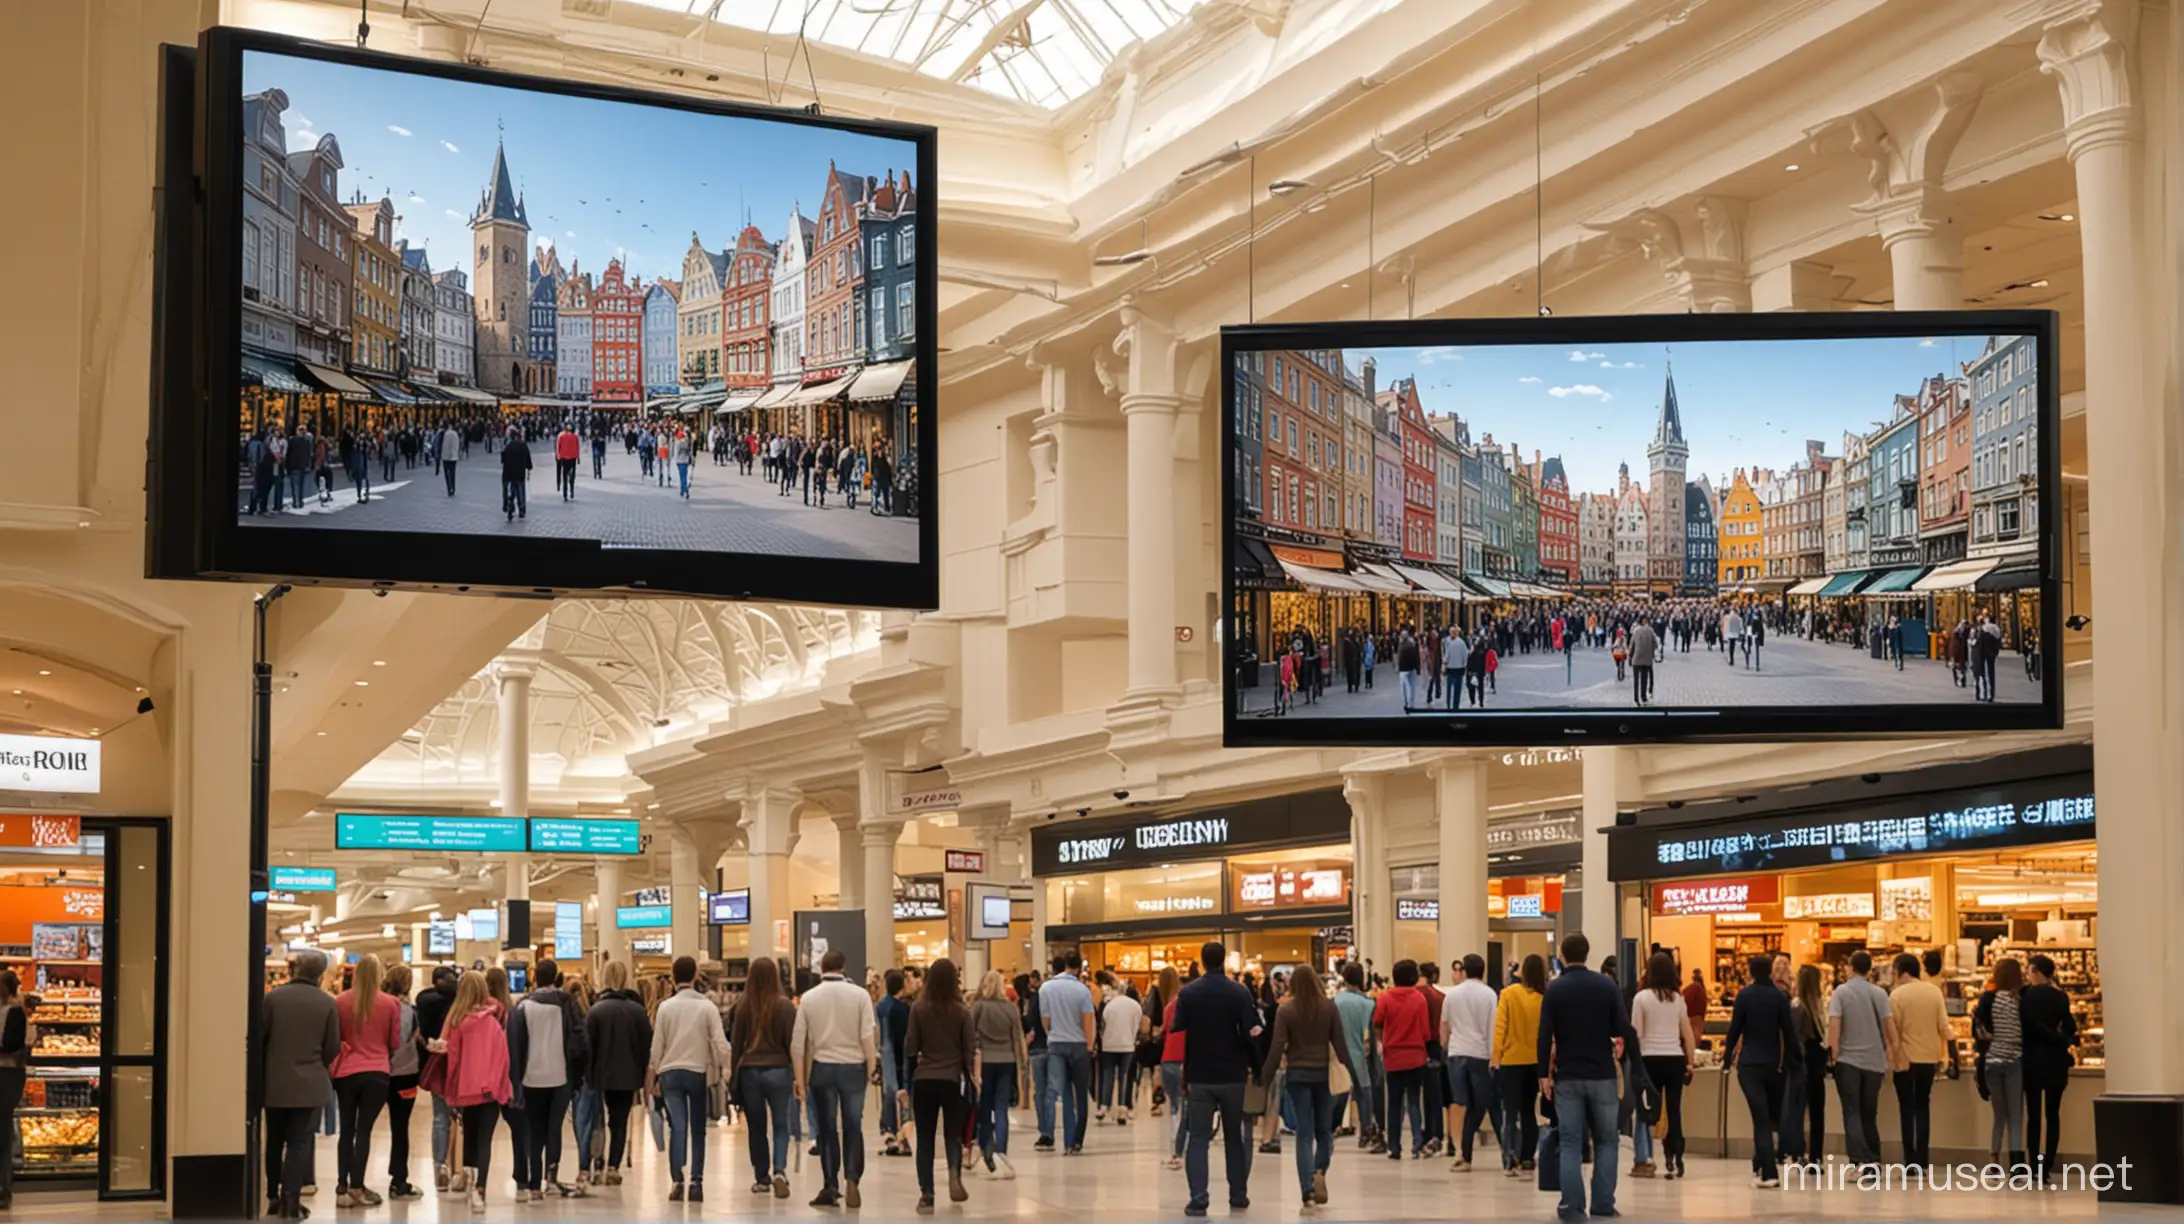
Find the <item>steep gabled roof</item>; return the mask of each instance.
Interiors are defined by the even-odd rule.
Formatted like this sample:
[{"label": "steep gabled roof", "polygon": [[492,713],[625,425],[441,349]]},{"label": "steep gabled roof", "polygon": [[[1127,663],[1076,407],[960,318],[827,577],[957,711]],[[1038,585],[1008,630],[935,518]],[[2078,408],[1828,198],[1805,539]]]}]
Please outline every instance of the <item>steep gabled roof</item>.
[{"label": "steep gabled roof", "polygon": [[472,217],[472,225],[490,222],[511,222],[528,228],[528,219],[521,199],[513,185],[505,158],[504,145],[497,144],[494,162],[489,180],[481,196],[477,212]]}]

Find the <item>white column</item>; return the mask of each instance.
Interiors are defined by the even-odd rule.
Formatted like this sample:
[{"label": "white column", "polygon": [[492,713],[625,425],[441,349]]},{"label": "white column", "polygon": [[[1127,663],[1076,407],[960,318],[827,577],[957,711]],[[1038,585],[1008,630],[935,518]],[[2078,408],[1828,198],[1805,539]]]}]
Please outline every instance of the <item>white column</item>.
[{"label": "white column", "polygon": [[712,881],[704,870],[704,861],[696,836],[678,822],[669,829],[671,910],[670,951],[676,958],[687,954],[701,961],[705,960],[703,935],[706,916],[698,912],[699,889],[709,887]]},{"label": "white column", "polygon": [[[234,953],[249,946],[247,896],[251,887],[248,833],[250,743],[248,713],[251,699],[250,594],[236,589],[230,609],[205,609],[175,641],[174,690],[156,695],[161,710],[173,709],[172,784],[175,806],[172,834],[172,964],[187,964],[191,971],[171,975],[168,1116],[155,1117],[152,1124],[168,1128],[174,1158],[244,1157],[247,1063],[246,965]],[[245,1171],[245,1187],[263,1182],[256,1169]],[[244,1200],[239,1194],[227,1200],[239,1211]],[[263,972],[254,958],[248,972]]]},{"label": "white column", "polygon": [[[2177,239],[2149,231],[2146,201],[2159,196],[2146,165],[2132,60],[2139,6],[2104,2],[2048,27],[2037,47],[2043,70],[2057,78],[2063,99],[2068,153],[2076,176],[2085,301],[2086,432],[2092,519],[2095,657],[2106,656],[2095,685],[2095,769],[2100,811],[2099,884],[2109,919],[2099,923],[2110,1091],[2184,1092],[2184,1056],[2172,1034],[2183,989],[2173,968],[2184,947],[2184,757],[2177,752],[2177,711],[2184,706],[2184,685],[2172,658],[2148,667],[2144,643],[2171,636],[2176,608],[2183,605],[2184,506],[2177,455],[2178,427],[2163,365],[2176,355],[2144,321],[2174,307],[2146,275],[2152,256]],[[2173,159],[2177,128],[2171,118],[2165,142]]]},{"label": "white column", "polygon": [[[498,702],[497,711],[499,759],[499,813],[504,817],[528,819],[530,686],[536,666],[528,661],[503,658],[494,667]],[[529,902],[530,896],[529,854],[517,853],[504,856],[504,899]],[[533,930],[537,933],[538,915],[533,915]]]},{"label": "white column", "polygon": [[1951,211],[1950,198],[1938,189],[1920,193],[1916,204],[1883,216],[1880,227],[1881,238],[1892,263],[1894,308],[1898,310],[1955,310],[1963,307],[1963,237]]},{"label": "white column", "polygon": [[792,949],[793,931],[786,940],[776,923],[793,919],[789,880],[789,858],[796,840],[794,820],[801,798],[789,790],[757,787],[744,798],[740,823],[746,834],[749,865],[751,956],[784,956]]},{"label": "white column", "polygon": [[602,858],[596,861],[594,909],[598,950],[602,960],[618,960],[628,963],[630,959],[629,940],[616,924],[616,914],[623,891],[622,865],[619,860]]},{"label": "white column", "polygon": [[1825,311],[1835,309],[1835,275],[1832,267],[1812,261],[1794,261],[1758,273],[1753,278],[1751,286],[1752,310],[1762,312],[1793,311]]},{"label": "white column", "polygon": [[1384,779],[1376,773],[1345,774],[1344,793],[1352,812],[1352,838],[1356,859],[1356,872],[1353,884],[1353,911],[1358,949],[1353,959],[1372,960],[1376,969],[1384,974],[1393,963],[1393,908],[1384,823]]},{"label": "white column", "polygon": [[1602,957],[1613,954],[1618,933],[1617,887],[1609,878],[1607,829],[1613,827],[1622,805],[1637,799],[1636,762],[1631,749],[1619,746],[1585,747],[1582,752],[1582,783],[1581,908],[1578,929],[1588,937],[1592,950],[1591,963],[1596,967]]},{"label": "white column", "polygon": [[895,967],[893,903],[895,850],[902,830],[901,822],[869,817],[858,829],[862,845],[864,876],[864,919],[868,964],[883,969]]},{"label": "white column", "polygon": [[865,853],[858,815],[854,814],[836,815],[832,818],[837,831],[838,907],[845,910],[863,909],[866,895]]},{"label": "white column", "polygon": [[1438,960],[1443,967],[1467,954],[1484,954],[1488,936],[1487,881],[1488,764],[1482,757],[1467,757],[1447,760],[1433,768],[1439,836],[1439,883]]},{"label": "white column", "polygon": [[1122,308],[1123,328],[1116,341],[1116,350],[1129,358],[1121,404],[1127,434],[1127,598],[1129,641],[1126,698],[1160,700],[1176,689],[1175,644],[1175,424],[1181,398],[1177,393],[1175,333],[1129,300]]}]

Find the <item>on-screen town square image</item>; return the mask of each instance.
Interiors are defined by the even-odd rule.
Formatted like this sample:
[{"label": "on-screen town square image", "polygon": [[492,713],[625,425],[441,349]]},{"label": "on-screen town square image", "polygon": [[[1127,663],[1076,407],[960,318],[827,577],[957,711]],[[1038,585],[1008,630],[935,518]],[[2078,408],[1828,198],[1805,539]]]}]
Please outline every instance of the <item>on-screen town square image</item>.
[{"label": "on-screen town square image", "polygon": [[916,143],[863,132],[543,92],[251,51],[244,55],[243,353],[235,497],[245,527],[357,529],[595,542],[604,547],[898,562],[919,561]]},{"label": "on-screen town square image", "polygon": [[1232,590],[1227,637],[1236,715],[1245,718],[1477,717],[1498,711],[1731,709],[1764,709],[2040,702],[2042,694],[2037,336],[2005,334],[1568,345],[1477,345],[1237,353],[1229,408]]}]

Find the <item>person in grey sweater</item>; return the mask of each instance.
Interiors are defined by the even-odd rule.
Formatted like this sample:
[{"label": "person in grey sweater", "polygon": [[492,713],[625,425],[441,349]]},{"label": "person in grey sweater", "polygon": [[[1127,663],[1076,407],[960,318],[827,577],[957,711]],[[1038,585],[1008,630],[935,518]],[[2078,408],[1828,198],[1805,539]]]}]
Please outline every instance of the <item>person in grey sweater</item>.
[{"label": "person in grey sweater", "polygon": [[1659,639],[1651,624],[1641,620],[1634,628],[1630,636],[1630,660],[1633,678],[1635,705],[1644,706],[1650,704],[1654,683],[1654,670],[1660,654]]},{"label": "person in grey sweater", "polygon": [[300,1192],[310,1176],[314,1124],[332,1092],[330,1069],[342,1049],[336,1001],[319,986],[328,964],[323,952],[308,950],[297,955],[289,981],[263,996],[260,1013],[269,1213],[290,1220],[304,1218]]}]

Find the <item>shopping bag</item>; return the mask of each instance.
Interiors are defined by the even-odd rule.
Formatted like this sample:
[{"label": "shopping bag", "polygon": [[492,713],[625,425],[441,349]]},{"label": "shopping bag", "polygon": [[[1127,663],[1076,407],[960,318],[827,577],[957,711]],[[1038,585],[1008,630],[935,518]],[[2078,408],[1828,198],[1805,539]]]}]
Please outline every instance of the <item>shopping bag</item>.
[{"label": "shopping bag", "polygon": [[1558,1125],[1551,1124],[1541,1129],[1536,1160],[1537,1187],[1541,1192],[1559,1193],[1561,1189],[1560,1178],[1560,1149],[1561,1143]]},{"label": "shopping bag", "polygon": [[1243,1114],[1249,1117],[1259,1117],[1267,1113],[1269,1104],[1269,1093],[1266,1084],[1254,1081],[1246,1083],[1243,1101]]}]

